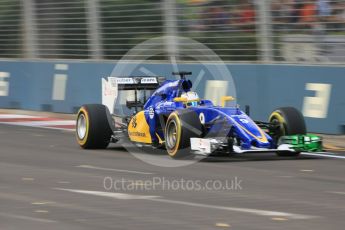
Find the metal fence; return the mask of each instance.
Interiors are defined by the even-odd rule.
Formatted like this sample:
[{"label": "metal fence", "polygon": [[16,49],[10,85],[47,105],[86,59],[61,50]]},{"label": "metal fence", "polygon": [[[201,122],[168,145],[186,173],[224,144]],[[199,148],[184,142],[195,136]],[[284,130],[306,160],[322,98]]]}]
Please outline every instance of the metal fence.
[{"label": "metal fence", "polygon": [[[132,48],[136,45],[151,38],[167,35],[187,37],[202,43],[209,47],[225,61],[302,63],[339,64],[345,64],[345,0],[129,0],[0,0],[0,58],[26,58],[118,60]],[[159,60],[167,60],[171,54],[164,44],[155,44],[162,52],[153,59]],[[183,56],[179,56],[179,50],[188,50],[188,44],[172,44],[173,40],[168,41],[176,50],[173,54],[183,61],[188,59]],[[128,60],[142,57],[127,56]]]}]

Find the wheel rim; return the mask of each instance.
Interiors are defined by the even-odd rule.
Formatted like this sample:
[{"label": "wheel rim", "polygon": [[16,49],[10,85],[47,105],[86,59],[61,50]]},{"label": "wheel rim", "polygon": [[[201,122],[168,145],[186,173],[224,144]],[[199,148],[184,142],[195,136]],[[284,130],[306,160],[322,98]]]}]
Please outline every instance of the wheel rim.
[{"label": "wheel rim", "polygon": [[271,123],[276,124],[280,125],[279,126],[279,132],[275,133],[275,138],[278,139],[280,137],[285,135],[285,131],[284,124],[279,121],[278,118],[274,117],[271,119]]},{"label": "wheel rim", "polygon": [[167,141],[166,139],[168,149],[174,149],[176,147],[177,139],[177,126],[175,121],[173,120],[171,120],[168,125],[167,132]]},{"label": "wheel rim", "polygon": [[78,118],[77,125],[77,132],[78,138],[82,140],[83,139],[85,138],[86,134],[86,118],[84,114],[80,114]]}]

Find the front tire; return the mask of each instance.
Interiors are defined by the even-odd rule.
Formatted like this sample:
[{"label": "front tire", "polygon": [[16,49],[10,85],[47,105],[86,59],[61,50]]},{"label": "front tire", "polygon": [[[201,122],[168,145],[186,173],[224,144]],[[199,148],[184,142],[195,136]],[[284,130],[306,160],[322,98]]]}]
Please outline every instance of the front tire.
[{"label": "front tire", "polygon": [[89,104],[87,105],[83,105],[80,109],[77,116],[76,133],[76,138],[78,143],[82,148],[87,149],[105,149],[109,145],[112,133],[111,124],[111,117],[109,112],[106,106],[99,104]]},{"label": "front tire", "polygon": [[195,137],[200,137],[202,133],[202,126],[199,119],[198,115],[194,111],[190,110],[182,110],[171,113],[167,120],[165,130],[165,143],[167,151],[170,157],[177,159],[186,158],[191,156],[190,147],[190,138]]},{"label": "front tire", "polygon": [[[272,138],[278,143],[279,139],[281,136],[290,135],[305,135],[306,133],[306,126],[304,118],[301,112],[295,108],[293,107],[282,107],[272,112],[272,113],[269,119],[269,122],[275,125],[277,125],[277,129],[273,132]],[[278,157],[279,156],[297,156],[301,153],[299,152],[292,152],[286,151],[288,152],[277,152]]]}]

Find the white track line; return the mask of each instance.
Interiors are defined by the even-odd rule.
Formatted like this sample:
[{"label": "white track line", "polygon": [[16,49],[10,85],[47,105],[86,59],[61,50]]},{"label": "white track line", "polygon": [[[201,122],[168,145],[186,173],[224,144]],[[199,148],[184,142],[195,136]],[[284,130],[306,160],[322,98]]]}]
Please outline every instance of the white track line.
[{"label": "white track line", "polygon": [[99,196],[108,197],[123,200],[132,200],[141,199],[148,200],[152,199],[159,198],[159,196],[155,196],[139,195],[135,195],[123,193],[113,193],[97,191],[81,190],[69,189],[59,188],[55,188],[56,190],[67,191],[75,193],[85,194]]},{"label": "white track line", "polygon": [[120,193],[114,193],[98,191],[80,190],[70,189],[58,188],[54,188],[54,189],[71,192],[76,193],[92,195],[112,198],[119,199],[137,199],[148,200],[150,201],[164,203],[180,205],[194,207],[212,209],[226,211],[230,211],[250,214],[260,216],[283,217],[294,219],[312,219],[317,217],[315,216],[297,214],[285,212],[272,211],[268,210],[254,209],[246,208],[230,207],[197,203],[182,201],[166,199],[161,198],[154,196],[149,196],[135,195]]},{"label": "white track line", "polygon": [[331,154],[335,154],[333,153],[326,154],[320,153],[300,153],[303,155],[312,156],[325,157],[330,158],[345,159],[345,156],[333,155],[328,155]]},{"label": "white track line", "polygon": [[134,171],[130,170],[118,169],[107,168],[99,167],[88,165],[78,165],[80,166],[76,166],[74,167],[82,168],[91,169],[107,171],[121,172],[128,173],[138,174],[147,175],[151,175],[155,173],[148,172]]},{"label": "white track line", "polygon": [[0,212],[0,216],[7,218],[19,219],[22,220],[32,221],[44,223],[56,223],[57,221],[46,219],[32,217],[20,215],[11,214],[7,213]]},{"label": "white track line", "polygon": [[231,207],[212,205],[197,203],[181,201],[169,200],[165,199],[161,199],[157,198],[159,199],[153,199],[153,201],[163,202],[164,203],[177,204],[189,206],[205,208],[221,210],[238,212],[251,214],[259,216],[283,217],[294,219],[309,219],[318,218],[315,216],[305,215],[292,213],[284,212],[273,211],[269,210],[255,209],[245,208]]},{"label": "white track line", "polygon": [[327,191],[327,193],[330,193],[340,195],[345,195],[345,192],[335,191]]}]

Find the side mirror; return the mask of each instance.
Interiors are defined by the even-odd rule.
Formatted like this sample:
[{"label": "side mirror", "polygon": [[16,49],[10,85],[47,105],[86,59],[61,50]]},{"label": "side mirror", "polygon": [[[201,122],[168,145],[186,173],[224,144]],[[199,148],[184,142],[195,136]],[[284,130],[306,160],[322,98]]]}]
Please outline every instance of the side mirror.
[{"label": "side mirror", "polygon": [[179,102],[186,103],[188,101],[187,98],[180,97],[176,97],[172,100],[174,100],[174,102]]},{"label": "side mirror", "polygon": [[235,98],[231,96],[224,96],[222,97],[221,98],[221,103],[222,107],[225,107],[225,103],[228,101],[232,101],[236,99]]}]

